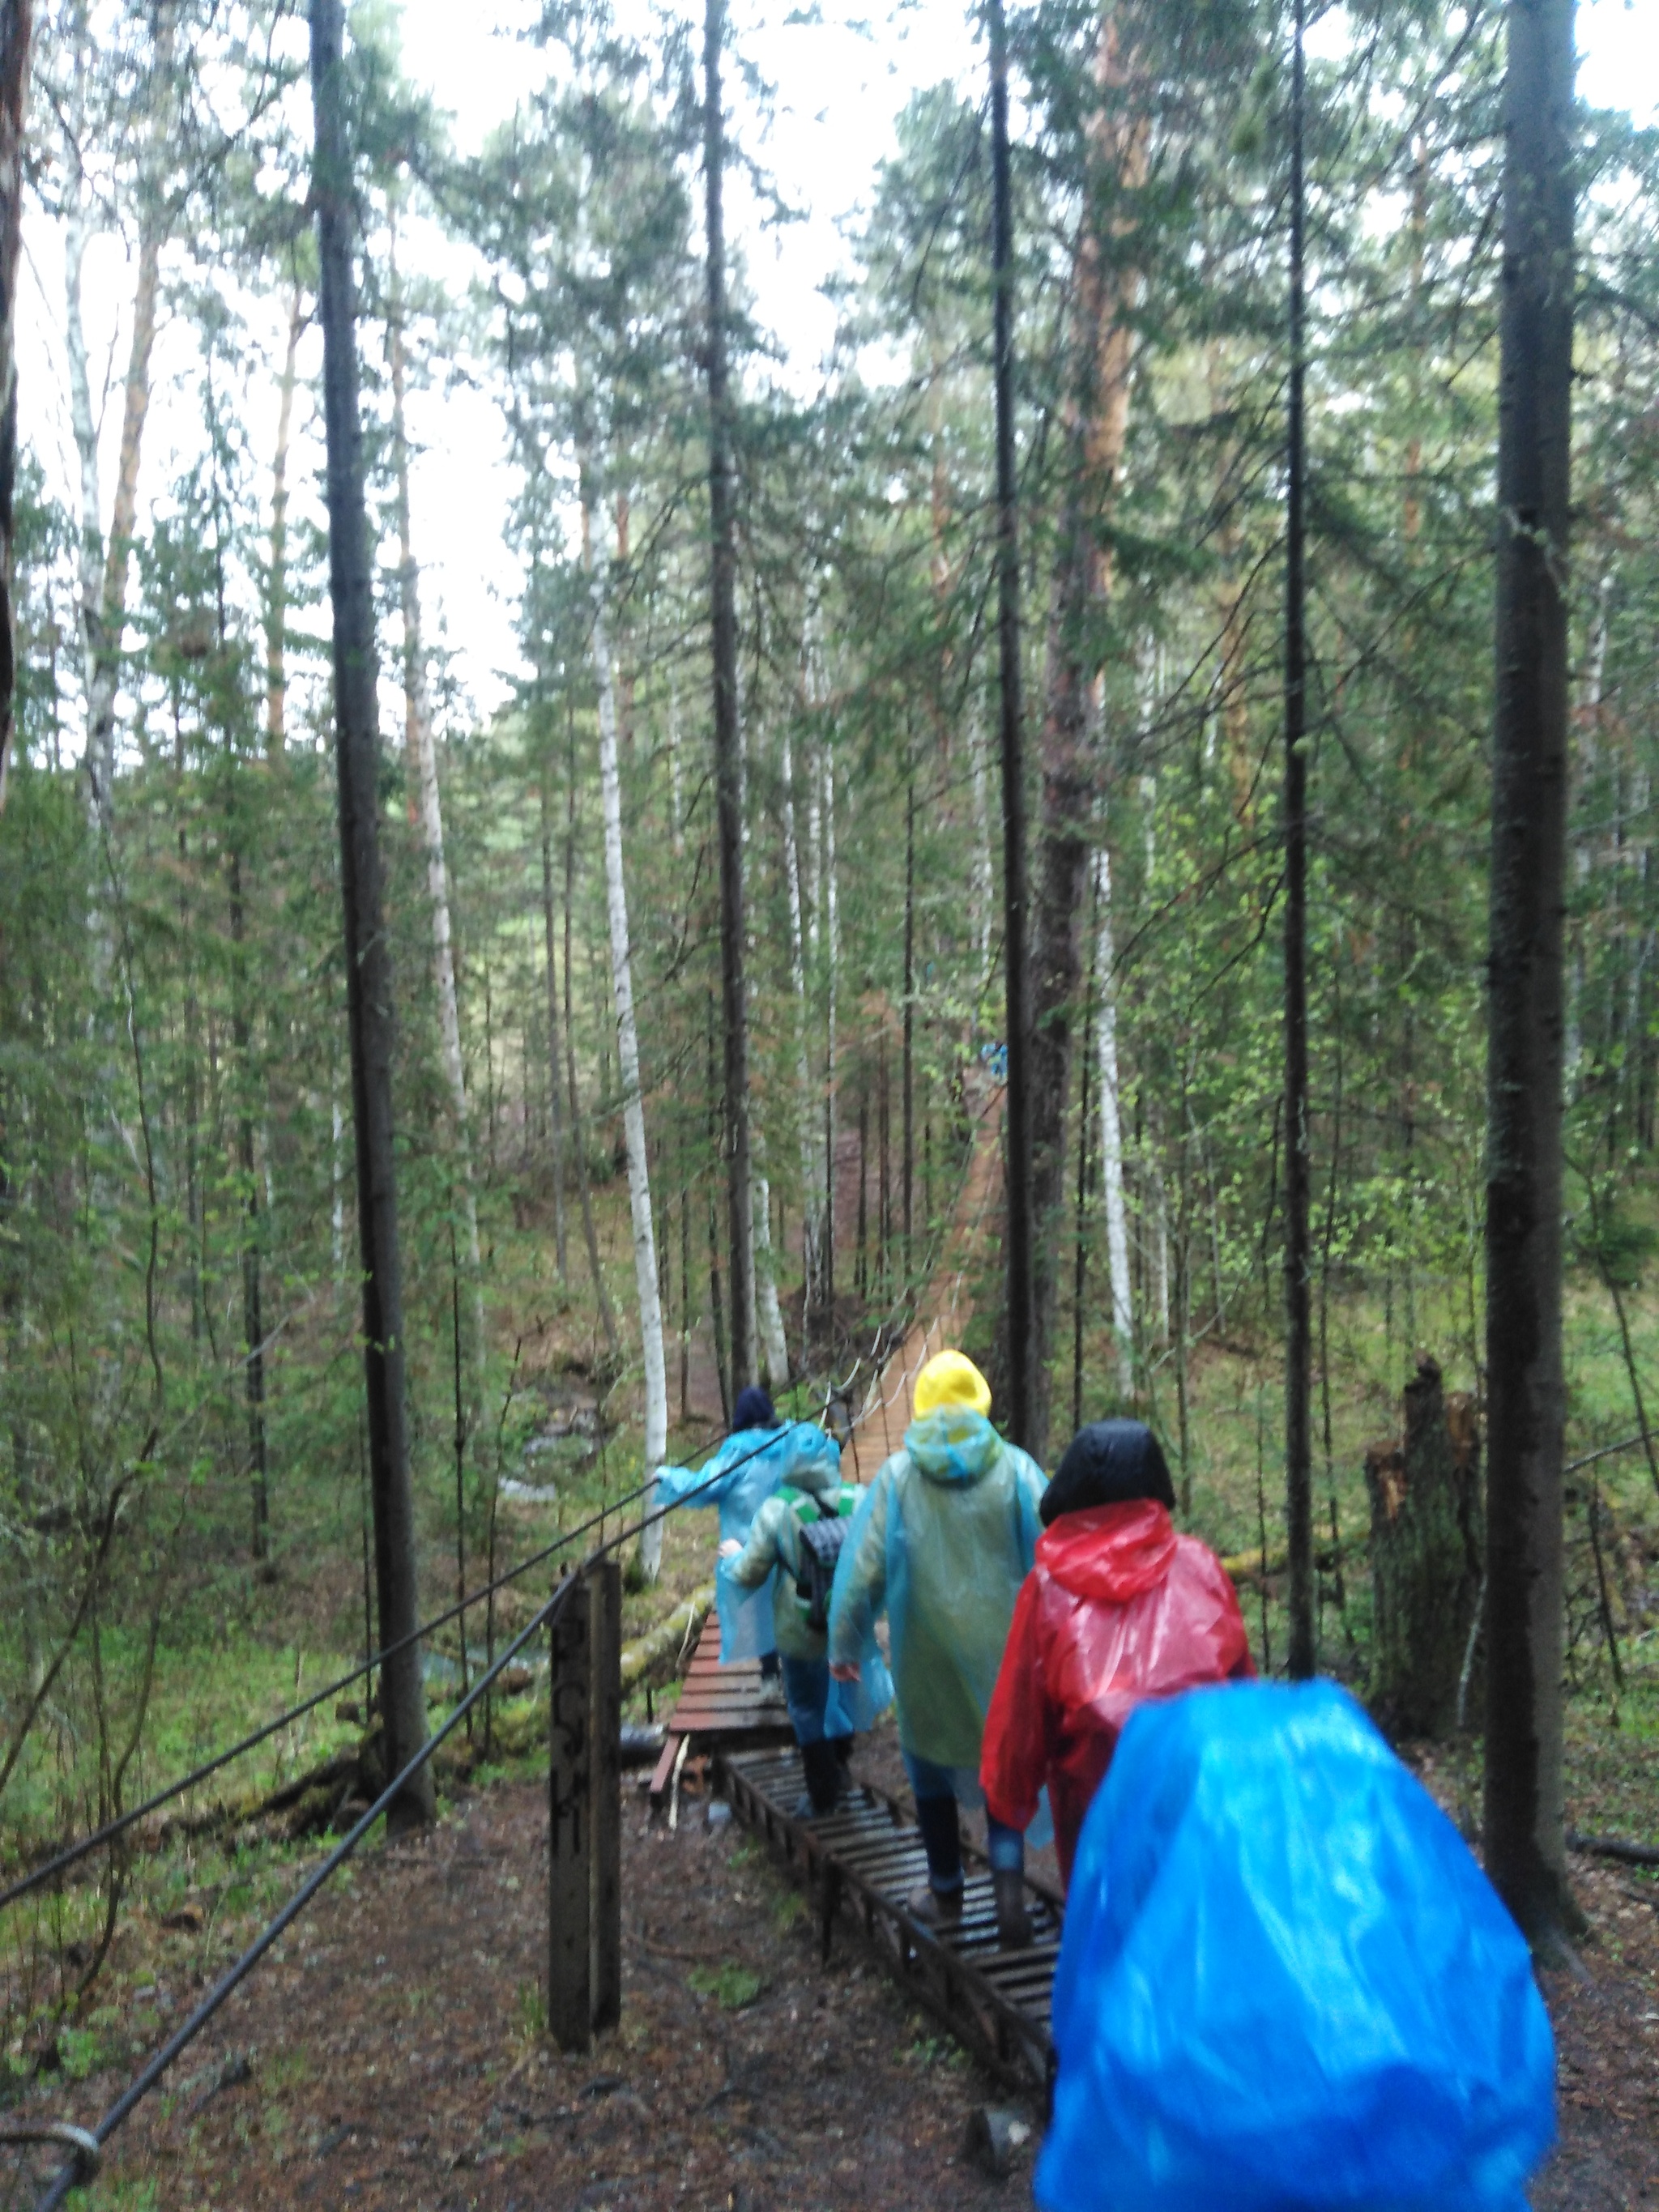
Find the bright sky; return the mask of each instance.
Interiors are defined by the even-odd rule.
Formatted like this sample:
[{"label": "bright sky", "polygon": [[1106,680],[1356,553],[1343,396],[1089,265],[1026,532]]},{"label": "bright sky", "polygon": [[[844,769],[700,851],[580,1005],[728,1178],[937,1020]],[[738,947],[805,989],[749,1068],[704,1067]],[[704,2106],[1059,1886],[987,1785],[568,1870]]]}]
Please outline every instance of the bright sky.
[{"label": "bright sky", "polygon": [[[732,70],[736,131],[806,219],[766,234],[740,180],[734,177],[729,222],[767,325],[783,341],[791,383],[810,391],[833,335],[835,312],[818,288],[844,260],[843,231],[867,204],[878,161],[891,149],[894,120],[915,90],[946,78],[976,82],[981,60],[966,8],[953,0],[908,0],[882,17],[860,18],[848,0],[793,9],[785,0],[731,0],[731,42],[775,89],[775,119],[764,137]],[[502,521],[513,486],[496,407],[484,392],[463,389],[411,395],[410,433],[422,449],[413,476],[414,526],[431,633],[442,632],[474,707],[486,714],[505,696],[519,658],[513,630],[517,565],[502,544]],[[451,114],[458,146],[475,149],[533,82],[540,57],[517,35],[537,12],[533,0],[474,0],[468,32],[458,38],[456,0],[404,0],[403,30],[406,71]],[[67,498],[76,479],[64,392],[61,239],[35,210],[25,228],[28,261],[19,317],[21,428]],[[1596,105],[1628,106],[1644,122],[1659,119],[1659,0],[1579,0],[1580,92]],[[149,492],[166,487],[199,451],[198,368],[189,329],[180,319],[161,334],[144,473]],[[101,240],[88,257],[87,318],[96,377],[112,368],[115,381],[100,423],[105,513],[112,479],[131,276],[118,242]],[[239,399],[253,454],[269,456],[274,442],[282,320],[275,301],[249,312],[257,365]],[[292,471],[296,509],[314,509],[320,425],[308,409],[297,427]],[[467,283],[466,258],[431,238],[426,247],[455,289]],[[320,351],[313,331],[301,369],[315,373]],[[639,0],[622,0],[624,20],[641,11]]]}]

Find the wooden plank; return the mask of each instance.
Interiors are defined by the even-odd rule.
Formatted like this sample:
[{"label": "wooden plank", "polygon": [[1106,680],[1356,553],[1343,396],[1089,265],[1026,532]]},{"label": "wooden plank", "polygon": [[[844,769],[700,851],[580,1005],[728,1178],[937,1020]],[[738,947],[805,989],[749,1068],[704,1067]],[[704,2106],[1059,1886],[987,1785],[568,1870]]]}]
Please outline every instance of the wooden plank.
[{"label": "wooden plank", "polygon": [[585,1580],[574,1578],[550,1623],[550,1735],[549,1947],[548,2024],[561,2050],[586,2052],[591,2038],[592,1850],[591,1803],[592,1708],[590,1593]]},{"label": "wooden plank", "polygon": [[618,2025],[622,2002],[620,1686],[622,1635],[622,1569],[614,1557],[589,1567],[592,1753],[591,1778],[592,1863],[590,2014],[592,2028],[596,2033]]},{"label": "wooden plank", "polygon": [[659,1807],[668,1790],[682,1738],[678,1732],[671,1729],[665,1735],[663,1749],[651,1779],[648,1793],[649,1802],[653,1808]]}]

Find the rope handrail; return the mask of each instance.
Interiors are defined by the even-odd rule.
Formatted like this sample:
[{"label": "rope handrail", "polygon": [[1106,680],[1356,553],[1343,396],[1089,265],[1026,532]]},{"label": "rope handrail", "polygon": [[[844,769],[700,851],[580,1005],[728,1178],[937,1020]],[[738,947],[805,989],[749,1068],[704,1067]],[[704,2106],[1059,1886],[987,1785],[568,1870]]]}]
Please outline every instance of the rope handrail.
[{"label": "rope handrail", "polygon": [[[575,1585],[576,1571],[568,1573],[542,1606],[341,1839],[246,1948],[90,2130],[76,2131],[74,2154],[38,2198],[34,2212],[56,2212],[85,2173],[90,2145],[100,2153],[127,2118],[345,1861],[354,1854],[364,1837],[532,1637],[551,1622]],[[653,1509],[595,1547],[584,1564],[589,1565],[619,1548],[686,1501],[684,1498]]]}]

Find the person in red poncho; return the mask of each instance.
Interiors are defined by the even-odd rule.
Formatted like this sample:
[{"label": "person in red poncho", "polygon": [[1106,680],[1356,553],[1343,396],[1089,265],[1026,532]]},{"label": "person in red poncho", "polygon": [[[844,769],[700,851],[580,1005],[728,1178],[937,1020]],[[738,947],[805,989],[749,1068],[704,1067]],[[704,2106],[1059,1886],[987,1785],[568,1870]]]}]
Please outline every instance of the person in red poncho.
[{"label": "person in red poncho", "polygon": [[1073,1855],[1087,1809],[1109,1765],[1122,1727],[1136,1705],[1195,1686],[1254,1675],[1246,1630],[1231,1579],[1208,1546],[1173,1528],[1174,1488],[1160,1445],[1143,1423],[1121,1419],[1093,1423],[1078,1432],[1038,1509],[1045,1528],[1018,1600],[984,1731],[981,1778],[988,1810],[996,1821],[1023,1832],[1036,1815],[1041,1788],[1048,1787],[1062,1877],[1069,1883]]}]

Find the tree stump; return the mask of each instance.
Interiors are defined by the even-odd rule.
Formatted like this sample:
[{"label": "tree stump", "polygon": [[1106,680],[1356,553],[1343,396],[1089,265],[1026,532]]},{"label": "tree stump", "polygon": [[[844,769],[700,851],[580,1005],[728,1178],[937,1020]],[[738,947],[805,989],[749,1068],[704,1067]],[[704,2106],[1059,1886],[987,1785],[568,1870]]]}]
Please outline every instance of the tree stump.
[{"label": "tree stump", "polygon": [[1468,1393],[1443,1394],[1438,1364],[1425,1356],[1404,1395],[1404,1441],[1374,1443],[1365,1452],[1364,1474],[1370,1505],[1370,1553],[1374,1615],[1370,1706],[1375,1718],[1392,1738],[1444,1738],[1455,1724],[1459,1686],[1480,1599],[1482,1551],[1480,1442],[1474,1401]]}]

